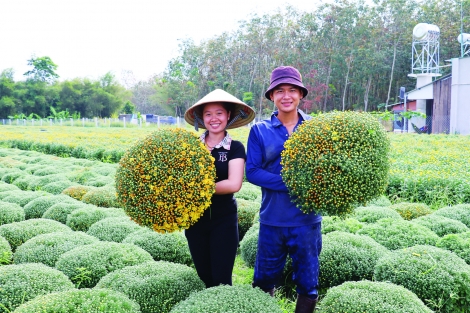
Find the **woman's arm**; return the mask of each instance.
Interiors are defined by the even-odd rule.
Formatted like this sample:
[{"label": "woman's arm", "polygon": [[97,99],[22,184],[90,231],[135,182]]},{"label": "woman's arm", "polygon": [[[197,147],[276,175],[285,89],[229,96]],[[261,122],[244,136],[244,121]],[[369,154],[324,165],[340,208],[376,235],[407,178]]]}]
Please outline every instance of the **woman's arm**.
[{"label": "woman's arm", "polygon": [[225,194],[229,194],[237,192],[241,189],[243,178],[244,173],[245,161],[243,158],[237,158],[229,161],[228,168],[228,179],[220,181],[216,183],[216,189],[215,194],[221,195]]}]

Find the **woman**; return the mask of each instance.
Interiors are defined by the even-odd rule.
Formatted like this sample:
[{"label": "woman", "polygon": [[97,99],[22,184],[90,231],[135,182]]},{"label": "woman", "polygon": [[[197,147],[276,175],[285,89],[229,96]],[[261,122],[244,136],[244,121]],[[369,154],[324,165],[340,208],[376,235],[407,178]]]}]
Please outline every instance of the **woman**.
[{"label": "woman", "polygon": [[207,129],[200,137],[200,139],[214,158],[216,173],[216,188],[211,200],[211,205],[196,223],[189,228],[185,232],[194,265],[200,278],[205,284],[207,288],[222,284],[227,285],[232,285],[232,272],[239,240],[238,235],[238,226],[237,205],[233,194],[239,191],[242,184],[246,155],[244,145],[239,141],[232,140],[226,129],[239,127],[250,123],[255,117],[254,110],[235,97],[220,89],[216,89],[201,99],[185,112],[185,121],[194,126],[197,131],[199,127]]}]

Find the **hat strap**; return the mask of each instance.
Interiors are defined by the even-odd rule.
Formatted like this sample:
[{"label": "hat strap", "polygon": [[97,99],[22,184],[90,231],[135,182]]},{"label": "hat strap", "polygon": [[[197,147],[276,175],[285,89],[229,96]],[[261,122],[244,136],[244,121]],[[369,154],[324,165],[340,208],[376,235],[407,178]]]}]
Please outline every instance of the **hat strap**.
[{"label": "hat strap", "polygon": [[248,116],[241,108],[239,111],[239,114],[234,117],[228,124],[227,122],[226,128],[227,128],[240,118],[244,119],[248,117]]},{"label": "hat strap", "polygon": [[199,125],[199,124],[203,127],[205,127],[205,125],[202,119],[198,117],[198,116],[194,110],[193,117],[194,115],[195,124],[194,122],[195,130],[198,131]]}]

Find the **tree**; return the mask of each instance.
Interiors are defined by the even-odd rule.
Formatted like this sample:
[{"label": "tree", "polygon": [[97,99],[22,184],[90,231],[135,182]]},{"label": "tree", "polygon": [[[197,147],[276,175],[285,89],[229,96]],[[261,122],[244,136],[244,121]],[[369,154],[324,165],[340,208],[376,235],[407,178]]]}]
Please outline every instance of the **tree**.
[{"label": "tree", "polygon": [[28,61],[28,65],[33,67],[33,69],[23,74],[23,75],[28,77],[34,80],[40,80],[38,81],[48,82],[48,83],[53,81],[57,78],[59,78],[59,75],[55,73],[58,66],[52,61],[50,57],[46,56],[42,57],[35,58],[33,57]]}]

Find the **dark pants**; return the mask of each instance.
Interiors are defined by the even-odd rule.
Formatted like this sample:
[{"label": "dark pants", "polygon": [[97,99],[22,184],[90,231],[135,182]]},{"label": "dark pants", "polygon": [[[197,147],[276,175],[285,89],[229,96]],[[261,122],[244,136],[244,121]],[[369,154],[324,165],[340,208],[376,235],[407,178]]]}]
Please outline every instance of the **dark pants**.
[{"label": "dark pants", "polygon": [[238,219],[237,214],[232,214],[212,220],[201,220],[184,232],[187,239],[191,255],[198,275],[205,284],[207,288],[220,285],[221,284],[232,285],[232,273],[239,241],[238,234]]},{"label": "dark pants", "polygon": [[264,290],[269,290],[275,287],[281,277],[286,261],[288,253],[292,259],[293,273],[293,280],[297,287],[296,289],[298,294],[307,296],[315,299],[318,293],[319,263],[319,257],[321,250],[322,243],[321,232],[321,222],[311,225],[296,227],[278,227],[261,224],[259,232],[258,248],[255,266],[253,285],[259,287]]}]

